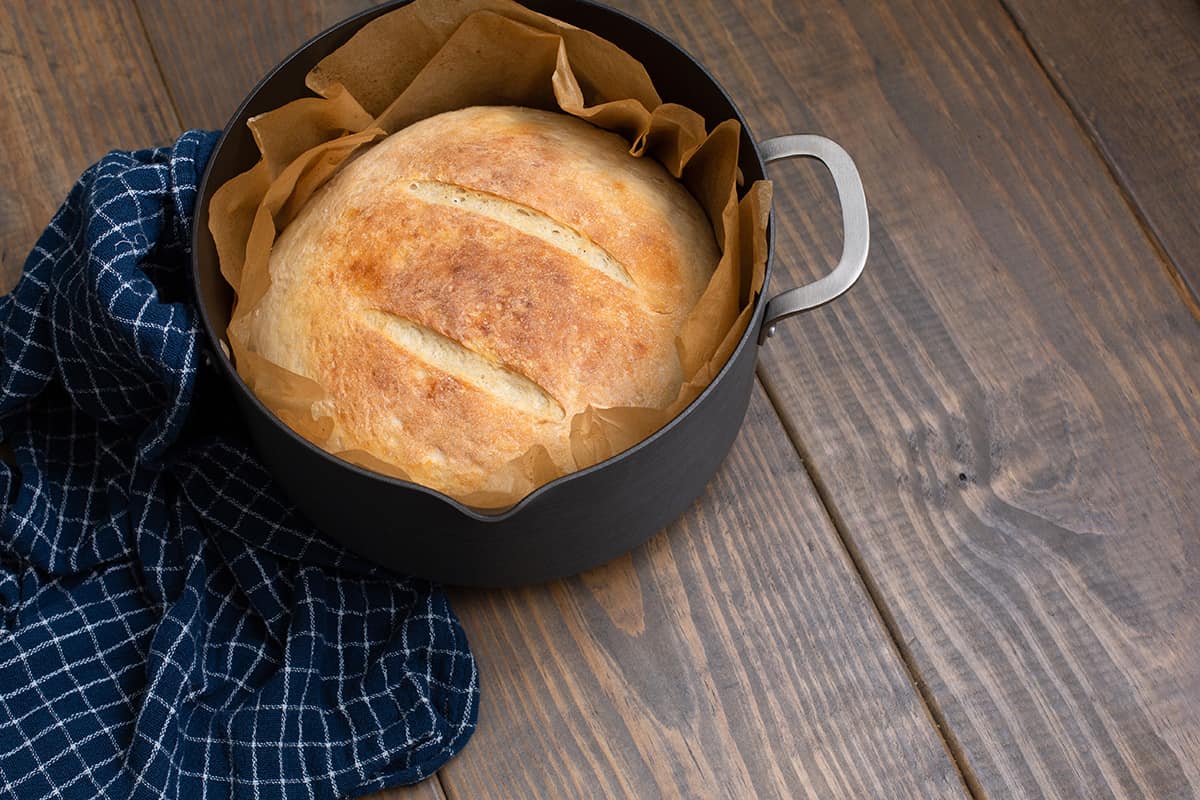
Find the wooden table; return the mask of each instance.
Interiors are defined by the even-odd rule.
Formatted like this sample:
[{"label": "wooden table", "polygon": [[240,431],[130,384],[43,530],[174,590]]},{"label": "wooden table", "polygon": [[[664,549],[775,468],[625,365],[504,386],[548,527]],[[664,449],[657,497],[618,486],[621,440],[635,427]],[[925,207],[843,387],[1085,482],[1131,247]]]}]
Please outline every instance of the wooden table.
[{"label": "wooden table", "polygon": [[[872,212],[872,252],[864,278],[845,299],[786,324],[763,351],[752,406],[734,450],[707,492],[681,520],[628,557],[573,579],[512,592],[455,591],[453,599],[483,669],[483,706],[475,740],[431,781],[389,797],[1122,797],[1181,798],[1200,794],[1200,262],[1200,8],[1193,0],[739,0],[621,0],[618,5],[667,32],[703,61],[738,100],[757,137],[808,130],[837,138],[858,160]],[[201,2],[7,2],[0,16],[0,256],[5,286],[78,172],[109,148],[166,143],[186,127],[220,127],[263,72],[310,35],[358,9],[364,2]],[[814,168],[794,163],[777,168],[777,290],[825,271],[841,239],[830,182]]]}]

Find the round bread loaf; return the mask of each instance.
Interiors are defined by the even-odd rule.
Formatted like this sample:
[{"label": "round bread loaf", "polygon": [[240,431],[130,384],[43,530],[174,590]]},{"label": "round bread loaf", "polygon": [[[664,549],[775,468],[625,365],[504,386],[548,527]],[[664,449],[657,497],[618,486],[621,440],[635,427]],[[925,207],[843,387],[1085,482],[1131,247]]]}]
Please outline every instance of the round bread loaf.
[{"label": "round bread loaf", "polygon": [[653,159],[631,157],[625,139],[564,114],[512,107],[475,107],[430,117],[386,138],[349,164],[313,197],[277,239],[269,261],[271,287],[250,318],[248,345],[264,357],[325,387],[328,398],[319,412],[333,418],[330,450],[361,450],[400,468],[413,480],[460,498],[486,486],[489,477],[537,444],[566,472],[573,467],[569,440],[572,417],[587,407],[663,407],[676,397],[683,378],[674,342],[683,322],[703,291],[720,256],[708,218],[693,197]]}]

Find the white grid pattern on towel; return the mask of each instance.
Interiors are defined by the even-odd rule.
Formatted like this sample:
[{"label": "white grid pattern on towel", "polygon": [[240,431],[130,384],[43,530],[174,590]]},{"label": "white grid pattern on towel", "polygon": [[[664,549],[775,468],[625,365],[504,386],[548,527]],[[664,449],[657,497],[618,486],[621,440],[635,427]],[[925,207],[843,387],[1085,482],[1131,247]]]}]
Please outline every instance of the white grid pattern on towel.
[{"label": "white grid pattern on towel", "polygon": [[171,148],[108,155],[84,174],[29,256],[21,282],[0,304],[0,430],[14,453],[0,470],[0,799],[151,796],[326,798],[422,779],[461,748],[473,730],[478,702],[478,676],[464,636],[439,589],[368,566],[320,536],[287,504],[237,433],[191,435],[186,421],[205,412],[193,405],[199,361],[196,316],[187,299],[188,235],[197,179],[215,135],[189,131]]}]

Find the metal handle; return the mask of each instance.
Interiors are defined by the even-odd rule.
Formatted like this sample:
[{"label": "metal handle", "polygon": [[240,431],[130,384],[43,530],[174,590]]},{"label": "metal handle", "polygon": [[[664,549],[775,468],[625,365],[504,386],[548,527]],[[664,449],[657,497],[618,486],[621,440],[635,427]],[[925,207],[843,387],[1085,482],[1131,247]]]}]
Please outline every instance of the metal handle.
[{"label": "metal handle", "polygon": [[810,157],[821,161],[832,174],[842,208],[844,239],[840,261],[831,273],[812,283],[783,292],[770,299],[766,307],[759,339],[760,344],[774,334],[776,324],[784,318],[822,305],[836,298],[850,288],[860,276],[865,266],[869,243],[869,225],[865,196],[859,174],[851,158],[841,146],[829,139],[816,135],[790,135],[768,139],[760,144],[760,150],[766,163],[797,157]]}]

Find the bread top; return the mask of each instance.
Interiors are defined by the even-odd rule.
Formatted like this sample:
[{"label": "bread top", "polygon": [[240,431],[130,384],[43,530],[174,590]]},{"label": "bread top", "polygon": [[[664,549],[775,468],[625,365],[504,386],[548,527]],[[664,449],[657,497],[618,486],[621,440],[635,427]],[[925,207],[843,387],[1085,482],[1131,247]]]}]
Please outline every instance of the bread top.
[{"label": "bread top", "polygon": [[571,418],[588,407],[663,407],[675,398],[683,378],[674,342],[682,324],[706,286],[719,257],[710,222],[693,197],[654,160],[630,156],[626,140],[568,115],[514,107],[474,107],[425,119],[383,140],[349,164],[311,199],[279,237],[270,256],[271,287],[250,317],[248,345],[266,358],[325,387],[328,398],[317,412],[333,417],[332,451],[362,450],[403,470],[412,480],[460,498],[480,489],[507,463],[540,444],[564,473],[573,467],[569,442]]}]

